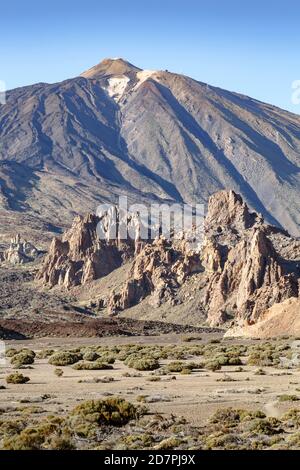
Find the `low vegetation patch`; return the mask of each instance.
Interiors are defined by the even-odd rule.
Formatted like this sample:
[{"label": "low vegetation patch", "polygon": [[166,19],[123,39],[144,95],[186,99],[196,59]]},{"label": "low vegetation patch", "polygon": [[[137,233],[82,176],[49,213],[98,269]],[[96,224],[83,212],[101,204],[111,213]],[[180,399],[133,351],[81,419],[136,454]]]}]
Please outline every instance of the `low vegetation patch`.
[{"label": "low vegetation patch", "polygon": [[57,366],[63,366],[72,365],[81,360],[82,359],[82,355],[80,353],[76,352],[63,351],[61,352],[57,352],[50,356],[49,360],[49,364]]},{"label": "low vegetation patch", "polygon": [[21,374],[21,373],[16,372],[11,374],[6,377],[6,382],[9,384],[23,384],[27,383],[30,379],[30,378]]},{"label": "low vegetation patch", "polygon": [[151,371],[159,368],[160,366],[159,362],[156,358],[152,357],[148,357],[141,355],[132,354],[127,357],[124,361],[124,362],[128,367],[133,368],[140,371]]},{"label": "low vegetation patch", "polygon": [[28,349],[24,349],[19,352],[15,354],[11,357],[11,364],[16,368],[18,368],[24,365],[28,365],[33,364],[35,359],[35,355],[34,351]]},{"label": "low vegetation patch", "polygon": [[278,399],[280,402],[291,401],[299,401],[300,399],[297,395],[295,395],[283,394],[278,397]]},{"label": "low vegetation patch", "polygon": [[71,412],[71,416],[79,417],[90,423],[96,423],[99,425],[106,425],[121,426],[127,424],[130,420],[134,420],[139,418],[141,414],[141,409],[136,407],[136,406],[122,398],[111,397],[104,400],[89,400],[79,405]]},{"label": "low vegetation patch", "polygon": [[93,362],[85,361],[80,361],[74,364],[73,367],[74,369],[79,370],[106,370],[113,369],[113,367],[111,364],[103,363],[101,359],[97,359],[97,360]]}]

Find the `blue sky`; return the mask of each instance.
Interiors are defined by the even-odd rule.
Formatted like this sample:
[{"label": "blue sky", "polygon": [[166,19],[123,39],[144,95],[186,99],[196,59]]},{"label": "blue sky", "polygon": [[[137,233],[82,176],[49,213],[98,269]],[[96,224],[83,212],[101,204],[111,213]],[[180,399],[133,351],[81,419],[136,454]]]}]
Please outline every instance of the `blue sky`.
[{"label": "blue sky", "polygon": [[4,80],[9,88],[45,81],[54,82],[75,76],[106,57],[122,57],[143,68],[152,69],[166,69],[189,75],[201,81],[227,89],[243,93],[300,114],[300,106],[292,103],[292,82],[300,79],[300,2],[293,0],[252,0],[248,2],[232,0],[159,0],[108,0],[104,1],[86,0],[54,0],[47,2],[33,0],[19,1],[11,0],[0,4],[0,80]]}]

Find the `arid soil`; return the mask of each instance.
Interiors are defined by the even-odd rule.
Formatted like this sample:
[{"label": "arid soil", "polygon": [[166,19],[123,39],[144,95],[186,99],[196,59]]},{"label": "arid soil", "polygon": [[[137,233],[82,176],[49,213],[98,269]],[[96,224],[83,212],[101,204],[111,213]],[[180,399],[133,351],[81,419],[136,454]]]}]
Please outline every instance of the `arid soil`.
[{"label": "arid soil", "polygon": [[[264,419],[275,418],[279,420],[292,408],[300,411],[300,371],[298,366],[291,362],[295,356],[297,343],[294,339],[280,338],[271,342],[247,340],[240,341],[222,339],[221,333],[183,334],[170,333],[157,336],[152,336],[89,338],[46,338],[27,340],[6,340],[7,349],[13,348],[34,350],[37,355],[33,364],[16,368],[10,363],[10,359],[0,368],[0,385],[6,388],[0,389],[1,413],[2,421],[26,418],[38,420],[50,415],[64,415],[70,413],[76,405],[88,400],[106,399],[110,397],[121,397],[134,404],[147,406],[149,416],[161,415],[161,420],[167,420],[174,414],[178,419],[182,416],[189,425],[207,431],[212,416],[216,413],[229,408],[252,411],[260,411],[266,415]],[[41,358],[41,351],[49,350],[56,351],[111,351],[116,359],[110,370],[76,370],[71,364],[58,368],[64,372],[60,378],[56,374],[57,367],[49,363],[51,356]],[[166,357],[159,357],[159,368],[152,371],[144,370],[136,370],[133,366],[129,367],[117,351],[123,351],[126,347],[136,351],[144,351],[147,357],[151,356],[155,350]],[[224,355],[236,358],[236,350],[240,353],[240,365],[224,365],[219,369],[213,371],[210,363],[220,356],[222,350]],[[30,378],[30,382],[23,384],[6,384],[6,376],[17,371]],[[172,364],[179,362],[183,368],[182,372],[172,370]],[[86,444],[95,448],[95,443]],[[174,448],[182,448],[178,443]],[[269,447],[270,443],[261,445]],[[199,347],[203,354],[199,355]],[[161,352],[168,351],[167,355]]]}]

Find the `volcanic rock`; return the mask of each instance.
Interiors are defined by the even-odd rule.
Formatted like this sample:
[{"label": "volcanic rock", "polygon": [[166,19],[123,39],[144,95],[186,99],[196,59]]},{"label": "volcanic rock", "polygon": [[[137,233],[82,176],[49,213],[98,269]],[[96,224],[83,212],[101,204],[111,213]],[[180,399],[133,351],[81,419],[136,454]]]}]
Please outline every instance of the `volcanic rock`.
[{"label": "volcanic rock", "polygon": [[18,233],[16,236],[12,238],[10,242],[9,247],[0,253],[0,261],[5,262],[16,265],[31,262],[41,255],[41,251],[40,251],[31,243],[25,240],[22,242],[21,237]]}]

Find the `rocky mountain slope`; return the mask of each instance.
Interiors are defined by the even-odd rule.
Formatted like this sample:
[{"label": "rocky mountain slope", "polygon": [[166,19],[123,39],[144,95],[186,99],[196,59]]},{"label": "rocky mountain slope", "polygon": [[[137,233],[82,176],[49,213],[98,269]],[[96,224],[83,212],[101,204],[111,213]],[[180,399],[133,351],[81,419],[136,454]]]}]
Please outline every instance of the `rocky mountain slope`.
[{"label": "rocky mountain slope", "polygon": [[13,231],[19,231],[25,237],[46,246],[50,236],[68,227],[75,215],[93,211],[100,201],[116,201],[118,195],[125,194],[133,201],[164,201],[207,202],[210,195],[221,189],[232,189],[241,194],[250,207],[263,215],[268,222],[284,227],[298,236],[300,181],[299,169],[300,135],[300,117],[267,104],[199,82],[188,77],[166,71],[144,71],[121,59],[107,59],[78,77],[55,84],[41,83],[8,91],[6,105],[0,105],[0,213],[2,241]]},{"label": "rocky mountain slope", "polygon": [[[242,198],[233,191],[223,190],[210,197],[205,222],[205,232],[202,246],[195,249],[187,241],[184,234],[181,239],[168,239],[161,237],[147,242],[135,237],[132,241],[116,240],[98,240],[97,235],[97,225],[101,219],[91,214],[77,219],[61,239],[55,238],[37,276],[40,285],[52,288],[56,286],[69,289],[79,299],[83,299],[82,292],[86,293],[84,305],[104,314],[122,314],[142,318],[200,324],[205,321],[212,326],[224,325],[235,328],[246,328],[259,322],[265,317],[266,311],[274,305],[292,298],[299,299],[300,259],[300,241],[291,237],[288,233],[277,227],[266,224],[261,216],[251,212]],[[108,233],[110,233],[109,224],[105,223]],[[171,312],[176,312],[174,319]]]}]

